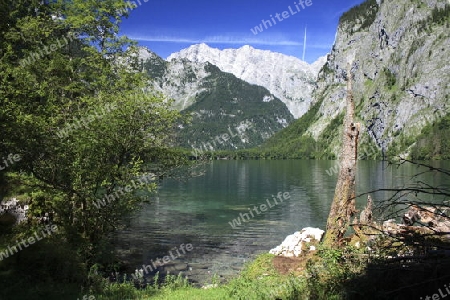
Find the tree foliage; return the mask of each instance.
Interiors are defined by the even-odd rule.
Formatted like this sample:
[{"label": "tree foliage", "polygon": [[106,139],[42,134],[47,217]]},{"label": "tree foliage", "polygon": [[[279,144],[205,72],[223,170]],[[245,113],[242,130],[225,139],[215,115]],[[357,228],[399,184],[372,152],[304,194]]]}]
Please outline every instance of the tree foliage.
[{"label": "tree foliage", "polygon": [[144,187],[151,191],[155,189],[159,177],[168,175],[186,162],[176,151],[169,150],[173,139],[173,128],[181,116],[170,108],[170,103],[160,95],[147,91],[149,78],[137,69],[138,64],[135,43],[117,34],[122,16],[120,8],[124,8],[125,2],[116,0],[98,1],[7,1],[3,0],[2,10],[0,49],[0,118],[1,134],[0,139],[2,154],[18,153],[22,159],[15,169],[21,171],[20,183],[30,186],[33,190],[30,199],[31,212],[51,212],[55,216],[53,221],[63,229],[62,234],[69,243],[78,248],[83,260],[93,265],[96,256],[101,255],[103,240],[121,224],[123,217],[137,208],[143,199],[136,194],[136,189],[122,195],[115,201],[100,209],[94,206],[95,201],[131,184],[132,180],[149,173],[153,181]]},{"label": "tree foliage", "polygon": [[346,12],[341,15],[339,22],[341,24],[347,23],[349,28],[353,27],[358,20],[362,23],[360,29],[365,29],[369,27],[374,22],[379,8],[376,0],[367,0],[362,3],[352,8]]},{"label": "tree foliage", "polygon": [[421,134],[420,134],[412,147],[411,153],[410,155],[412,159],[417,160],[424,160],[437,159],[446,160],[450,159],[450,144],[449,140],[443,137],[449,136],[450,132],[450,115],[448,114],[444,117],[438,121],[433,124],[429,124],[423,128]]}]

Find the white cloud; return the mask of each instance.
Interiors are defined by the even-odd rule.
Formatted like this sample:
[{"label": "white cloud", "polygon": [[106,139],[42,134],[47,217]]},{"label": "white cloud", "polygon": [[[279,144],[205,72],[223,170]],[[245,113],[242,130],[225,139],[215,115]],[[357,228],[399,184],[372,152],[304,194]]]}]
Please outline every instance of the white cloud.
[{"label": "white cloud", "polygon": [[199,43],[218,44],[243,44],[266,45],[274,45],[295,46],[299,46],[303,44],[295,41],[285,40],[269,39],[241,38],[235,38],[227,36],[211,36],[203,38],[185,38],[170,36],[151,36],[133,35],[134,34],[127,36],[130,38],[138,41],[153,42],[163,42],[182,43],[195,44]]},{"label": "white cloud", "polygon": [[[265,39],[249,37],[251,38],[242,37],[224,36],[210,36],[203,38],[188,38],[164,35],[153,35],[155,36],[147,35],[136,35],[132,34],[128,36],[128,37],[134,40],[146,42],[161,42],[174,43],[197,44],[201,43],[212,44],[229,44],[238,45],[243,44],[256,45],[279,46],[301,46],[304,44],[300,42],[287,39],[280,37],[278,38],[276,37]],[[306,46],[309,48],[324,49],[329,49],[331,45],[310,44]]]}]

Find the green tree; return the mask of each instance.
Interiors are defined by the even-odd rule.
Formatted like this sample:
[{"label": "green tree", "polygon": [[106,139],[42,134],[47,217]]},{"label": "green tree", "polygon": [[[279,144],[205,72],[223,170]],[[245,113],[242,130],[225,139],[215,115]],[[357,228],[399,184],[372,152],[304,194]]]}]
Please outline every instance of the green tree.
[{"label": "green tree", "polygon": [[34,190],[31,206],[31,212],[47,211],[56,213],[54,222],[59,225],[67,241],[78,249],[83,260],[91,266],[102,253],[102,245],[108,234],[119,226],[123,217],[137,208],[143,199],[136,194],[137,189],[124,193],[103,207],[97,208],[94,203],[106,195],[112,195],[145,174],[152,174],[152,179],[145,187],[153,191],[157,184],[157,178],[168,175],[186,162],[176,151],[171,150],[173,130],[181,115],[170,109],[170,103],[161,96],[146,90],[149,78],[138,70],[137,50],[134,43],[126,38],[117,36],[125,2],[117,0],[95,1],[76,0],[51,2],[31,1],[5,1],[6,19],[0,23],[1,36],[0,63],[1,147],[5,153],[18,153],[23,158],[17,166],[22,172],[21,183],[30,185]]}]

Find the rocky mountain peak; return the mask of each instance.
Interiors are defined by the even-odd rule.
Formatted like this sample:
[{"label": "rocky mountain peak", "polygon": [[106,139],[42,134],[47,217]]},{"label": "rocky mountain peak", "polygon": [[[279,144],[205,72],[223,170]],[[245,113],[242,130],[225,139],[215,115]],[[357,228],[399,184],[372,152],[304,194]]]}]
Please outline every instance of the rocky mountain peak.
[{"label": "rocky mountain peak", "polygon": [[319,71],[325,62],[326,57],[320,57],[314,64],[309,64],[295,57],[269,51],[256,49],[248,45],[242,47],[238,49],[226,49],[222,50],[210,47],[205,44],[197,44],[173,54],[168,57],[167,61],[183,58],[200,63],[209,62],[218,67],[224,72],[231,73],[237,77],[250,83],[264,87],[285,103],[292,115],[297,118],[304,114],[309,108],[312,101],[311,94],[315,86],[315,82]]}]

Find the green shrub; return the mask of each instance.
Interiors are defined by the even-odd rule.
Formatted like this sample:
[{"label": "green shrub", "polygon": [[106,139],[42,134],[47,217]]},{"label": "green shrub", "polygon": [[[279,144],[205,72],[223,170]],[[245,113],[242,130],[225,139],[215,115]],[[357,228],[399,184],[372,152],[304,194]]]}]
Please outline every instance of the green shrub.
[{"label": "green shrub", "polygon": [[245,265],[245,266],[239,277],[232,280],[226,287],[228,290],[230,299],[255,300],[263,300],[284,299],[288,300],[301,299],[307,299],[304,297],[307,293],[305,289],[306,285],[306,280],[292,275],[280,275],[275,269],[273,265],[273,260],[275,256],[271,254],[266,253],[260,255],[253,261]]},{"label": "green shrub", "polygon": [[385,67],[383,70],[384,76],[385,74],[386,86],[390,89],[392,89],[396,84],[397,80],[396,76],[390,69]]}]

